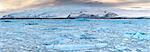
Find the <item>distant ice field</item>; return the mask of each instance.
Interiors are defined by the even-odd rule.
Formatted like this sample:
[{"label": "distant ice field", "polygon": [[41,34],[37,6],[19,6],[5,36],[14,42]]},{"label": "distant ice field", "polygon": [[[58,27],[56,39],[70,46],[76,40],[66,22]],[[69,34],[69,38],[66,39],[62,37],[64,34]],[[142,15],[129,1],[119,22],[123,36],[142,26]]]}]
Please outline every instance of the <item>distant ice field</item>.
[{"label": "distant ice field", "polygon": [[150,20],[148,19],[118,19],[114,20],[108,19],[82,19],[62,20],[56,19],[58,20],[53,20],[47,19],[49,20],[43,19],[30,19],[26,20],[0,20],[0,52],[87,52],[85,51],[94,52],[132,52],[130,51],[137,52],[149,52],[150,50]]}]

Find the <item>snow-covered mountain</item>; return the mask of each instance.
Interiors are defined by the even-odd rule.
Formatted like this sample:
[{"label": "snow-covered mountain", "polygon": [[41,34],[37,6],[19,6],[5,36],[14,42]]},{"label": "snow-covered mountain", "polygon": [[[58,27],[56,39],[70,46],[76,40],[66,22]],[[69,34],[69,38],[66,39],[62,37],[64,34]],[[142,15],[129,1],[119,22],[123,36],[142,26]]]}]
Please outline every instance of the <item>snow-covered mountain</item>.
[{"label": "snow-covered mountain", "polygon": [[34,18],[32,17],[36,18],[34,17],[39,18],[48,18],[46,17],[50,18],[49,17],[53,18],[54,16],[54,18],[57,17],[62,17],[62,18],[66,17],[71,13],[77,13],[81,11],[89,11],[86,13],[93,14],[99,14],[104,11],[100,10],[100,11],[96,13],[95,11],[98,11],[98,8],[92,9],[92,7],[88,7],[78,6],[71,7],[73,6],[61,6],[59,7],[48,7],[36,8],[28,9],[19,11],[15,12],[17,11],[9,13],[3,16],[4,17],[8,17],[23,18],[32,18],[30,17]]},{"label": "snow-covered mountain", "polygon": [[[107,14],[106,11],[107,12],[112,12],[111,13],[111,15],[110,13],[108,13],[110,15],[108,15],[106,16],[111,16],[115,15],[113,14],[112,13],[115,13],[117,16],[124,17],[137,17],[150,16],[150,11],[132,11],[119,9],[104,7],[96,7],[84,6],[68,5],[66,6],[61,6],[57,7],[59,6],[55,7],[57,6],[53,7],[45,7],[29,8],[24,10],[20,10],[11,12],[3,13],[5,14],[1,13],[1,18],[64,18],[68,17],[69,14],[73,14],[75,17],[77,15],[82,15],[79,13],[83,12],[81,13],[93,15],[103,16]],[[72,13],[76,13],[74,14]]]}]

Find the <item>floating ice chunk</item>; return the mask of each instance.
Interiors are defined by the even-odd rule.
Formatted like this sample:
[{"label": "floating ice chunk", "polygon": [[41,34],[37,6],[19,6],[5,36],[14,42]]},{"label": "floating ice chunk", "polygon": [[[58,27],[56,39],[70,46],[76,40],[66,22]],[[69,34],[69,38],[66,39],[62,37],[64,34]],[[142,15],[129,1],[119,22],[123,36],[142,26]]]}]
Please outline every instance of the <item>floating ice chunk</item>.
[{"label": "floating ice chunk", "polygon": [[99,47],[99,48],[107,46],[107,43],[101,43],[93,45],[91,44],[82,44],[70,45],[54,45],[46,46],[47,48],[52,49],[65,50],[84,50],[92,48]]},{"label": "floating ice chunk", "polygon": [[142,40],[144,39],[149,40],[150,39],[150,35],[145,34],[147,33],[142,33],[139,32],[135,33],[126,33],[125,37],[126,35],[126,37],[130,37]]}]

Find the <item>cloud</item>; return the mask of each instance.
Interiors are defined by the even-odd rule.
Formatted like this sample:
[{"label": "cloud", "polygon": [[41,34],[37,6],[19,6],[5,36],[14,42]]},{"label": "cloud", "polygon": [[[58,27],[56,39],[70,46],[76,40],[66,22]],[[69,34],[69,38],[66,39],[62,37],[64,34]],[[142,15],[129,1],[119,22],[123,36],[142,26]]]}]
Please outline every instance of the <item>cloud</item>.
[{"label": "cloud", "polygon": [[119,8],[129,10],[150,10],[150,3],[137,3],[139,4],[135,3],[132,3],[127,5],[121,6],[117,6],[117,8]]},{"label": "cloud", "polygon": [[124,8],[137,8],[138,6],[138,9],[143,8],[150,8],[150,4],[147,3],[150,3],[150,0],[0,0],[0,11],[7,10],[18,9],[31,7],[46,6],[48,5],[49,6],[65,5],[69,5],[73,4],[78,5],[83,5],[92,6],[90,5],[94,6],[98,6],[109,7]]},{"label": "cloud", "polygon": [[16,9],[30,7],[35,6],[46,5],[50,5],[54,2],[56,1],[54,0],[0,0],[0,10],[5,10]]}]

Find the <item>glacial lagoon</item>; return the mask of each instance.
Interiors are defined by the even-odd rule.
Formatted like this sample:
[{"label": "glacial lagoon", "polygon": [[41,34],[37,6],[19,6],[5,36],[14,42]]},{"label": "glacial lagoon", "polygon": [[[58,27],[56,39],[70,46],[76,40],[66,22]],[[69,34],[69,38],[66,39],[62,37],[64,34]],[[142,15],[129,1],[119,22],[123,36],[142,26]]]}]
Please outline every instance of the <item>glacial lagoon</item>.
[{"label": "glacial lagoon", "polygon": [[8,19],[10,20],[0,20],[0,52],[149,52],[150,50],[150,20],[146,19],[112,19],[114,20],[108,19],[63,19],[59,20],[59,19],[54,20],[48,19],[38,19],[18,20],[14,20]]}]

